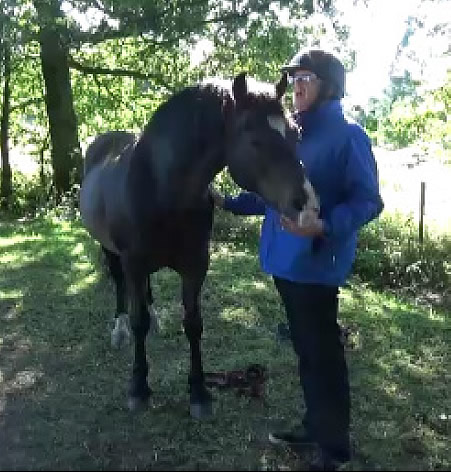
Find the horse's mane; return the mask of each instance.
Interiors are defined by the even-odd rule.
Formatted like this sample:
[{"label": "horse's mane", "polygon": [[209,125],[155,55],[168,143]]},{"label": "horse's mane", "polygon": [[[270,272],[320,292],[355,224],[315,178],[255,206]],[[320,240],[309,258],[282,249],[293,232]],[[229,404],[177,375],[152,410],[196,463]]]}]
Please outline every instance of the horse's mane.
[{"label": "horse's mane", "polygon": [[[246,80],[248,93],[244,107],[247,108],[252,108],[266,115],[284,115],[284,109],[282,104],[276,97],[276,92],[274,84],[256,79],[253,77],[247,77]],[[229,96],[233,96],[232,89],[232,80],[219,77],[205,78],[200,84],[200,87],[209,87],[209,86],[227,93]]]},{"label": "horse's mane", "polygon": [[[141,136],[146,136],[154,126],[158,127],[160,123],[165,123],[166,129],[170,128],[168,121],[173,120],[175,116],[183,116],[184,113],[192,113],[193,107],[202,107],[211,111],[213,117],[215,113],[222,113],[223,108],[225,103],[233,103],[233,99],[232,80],[213,77],[204,80],[194,85],[188,86],[176,92],[159,106],[146,126]],[[244,101],[240,102],[241,109],[249,108],[263,115],[284,115],[285,111],[281,102],[276,97],[275,84],[259,81],[251,77],[246,79],[247,89],[247,94]],[[186,119],[189,120],[190,116],[186,114]],[[185,127],[191,124],[185,123]]]}]

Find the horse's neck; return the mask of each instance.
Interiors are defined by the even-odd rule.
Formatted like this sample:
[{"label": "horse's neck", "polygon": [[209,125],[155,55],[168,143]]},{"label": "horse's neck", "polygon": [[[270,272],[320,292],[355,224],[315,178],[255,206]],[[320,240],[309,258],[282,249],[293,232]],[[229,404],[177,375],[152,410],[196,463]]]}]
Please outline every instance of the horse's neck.
[{"label": "horse's neck", "polygon": [[[142,162],[139,172],[149,174],[150,185],[148,191],[153,193],[152,198],[159,202],[159,206],[177,208],[196,207],[199,201],[205,197],[207,189],[217,173],[225,167],[222,145],[220,141],[196,152],[191,151],[183,152],[177,147],[177,143],[165,137],[156,137],[148,136],[136,145],[137,156]],[[144,180],[142,175],[138,178]]]}]

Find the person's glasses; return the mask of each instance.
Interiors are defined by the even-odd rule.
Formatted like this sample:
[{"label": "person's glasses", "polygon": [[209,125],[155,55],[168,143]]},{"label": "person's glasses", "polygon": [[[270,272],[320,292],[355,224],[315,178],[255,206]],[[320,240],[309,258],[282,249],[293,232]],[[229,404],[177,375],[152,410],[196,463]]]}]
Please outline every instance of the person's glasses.
[{"label": "person's glasses", "polygon": [[288,76],[289,83],[294,84],[292,83],[300,82],[304,82],[308,83],[317,79],[317,76],[313,73],[294,73],[296,74]]}]

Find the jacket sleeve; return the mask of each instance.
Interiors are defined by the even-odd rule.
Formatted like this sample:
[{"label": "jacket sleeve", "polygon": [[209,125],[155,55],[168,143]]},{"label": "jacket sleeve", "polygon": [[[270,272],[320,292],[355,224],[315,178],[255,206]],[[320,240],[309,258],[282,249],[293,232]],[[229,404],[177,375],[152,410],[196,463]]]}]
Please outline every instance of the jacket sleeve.
[{"label": "jacket sleeve", "polygon": [[377,166],[371,147],[370,140],[363,130],[356,125],[351,125],[350,136],[341,154],[344,164],[344,172],[342,176],[344,180],[344,190],[341,202],[333,208],[332,212],[325,219],[325,236],[335,238],[345,238],[375,218],[382,212],[384,205],[380,195]]},{"label": "jacket sleeve", "polygon": [[257,194],[249,192],[241,192],[238,196],[234,197],[225,197],[224,202],[224,210],[229,211],[236,215],[265,215],[265,204],[262,198],[257,195]]}]

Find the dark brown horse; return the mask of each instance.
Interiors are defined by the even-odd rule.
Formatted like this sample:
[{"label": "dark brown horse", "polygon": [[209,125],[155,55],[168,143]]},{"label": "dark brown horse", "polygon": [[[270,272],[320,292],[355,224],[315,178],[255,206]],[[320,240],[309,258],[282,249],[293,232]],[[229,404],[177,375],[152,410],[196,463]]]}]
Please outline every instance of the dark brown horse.
[{"label": "dark brown horse", "polygon": [[209,244],[213,215],[213,205],[208,189],[215,175],[226,166],[239,187],[255,192],[279,211],[293,218],[298,217],[305,208],[317,207],[317,200],[294,153],[295,134],[280,102],[286,88],[286,75],[275,87],[272,94],[249,92],[245,75],[240,73],[234,80],[231,92],[219,86],[201,85],[189,87],[177,93],[159,107],[138,139],[126,132],[110,132],[97,137],[86,152],[85,175],[80,194],[80,210],[83,223],[93,237],[100,242],[107,256],[117,287],[118,314],[125,313],[128,304],[135,354],[127,404],[132,410],[146,403],[151,393],[147,380],[148,372],[145,343],[151,324],[148,305],[152,303],[151,287],[147,285],[147,275],[166,267],[175,270],[182,278],[183,326],[190,345],[191,361],[189,377],[191,415],[197,418],[211,413],[211,396],[205,386],[200,344],[202,331],[202,321],[200,309],[200,292],[209,266]]}]

